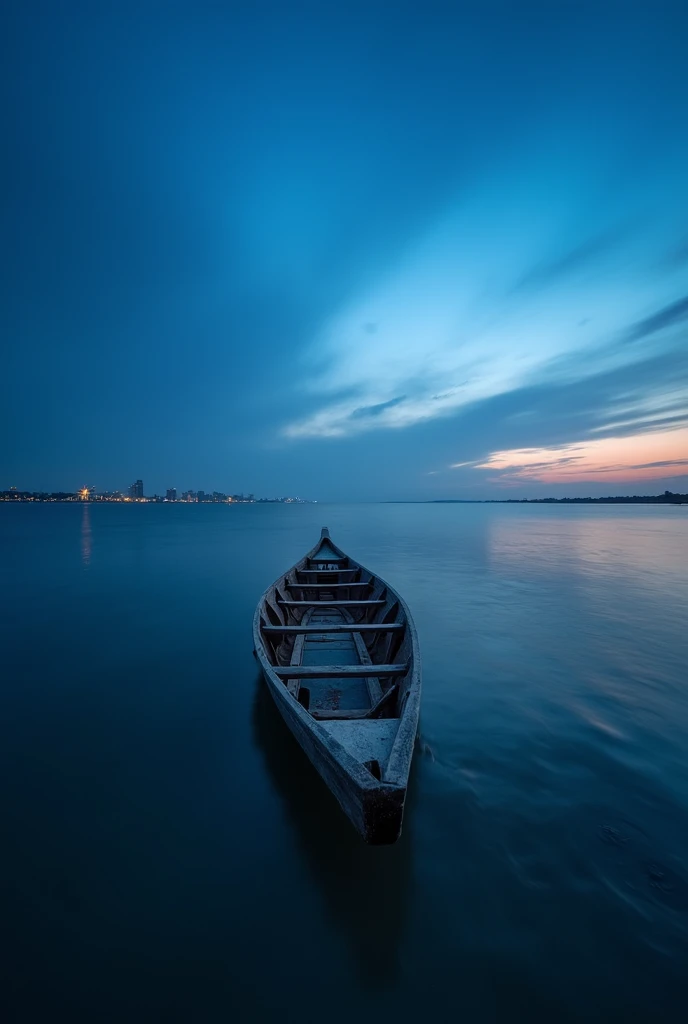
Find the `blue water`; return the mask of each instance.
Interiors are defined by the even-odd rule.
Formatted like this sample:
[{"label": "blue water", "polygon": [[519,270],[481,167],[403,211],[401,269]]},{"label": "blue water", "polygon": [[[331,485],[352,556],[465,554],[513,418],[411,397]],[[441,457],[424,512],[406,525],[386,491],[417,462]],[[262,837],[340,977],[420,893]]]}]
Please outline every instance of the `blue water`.
[{"label": "blue water", "polygon": [[[684,1021],[688,984],[688,508],[441,505],[296,506],[0,505],[1,645],[0,727],[3,914],[6,1021],[182,1022],[380,1020],[544,1021]],[[364,847],[286,731],[261,684],[252,654],[251,618],[261,590],[316,542],[321,525],[329,525],[334,541],[391,582],[409,601],[420,635],[424,677],[421,730],[402,840],[393,848]]]}]

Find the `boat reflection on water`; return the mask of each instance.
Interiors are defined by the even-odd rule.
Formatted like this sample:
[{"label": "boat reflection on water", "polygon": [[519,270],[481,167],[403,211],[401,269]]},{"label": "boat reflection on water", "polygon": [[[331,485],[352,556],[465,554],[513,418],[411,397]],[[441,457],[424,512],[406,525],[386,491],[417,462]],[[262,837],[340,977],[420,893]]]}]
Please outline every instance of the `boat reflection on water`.
[{"label": "boat reflection on water", "polygon": [[407,797],[404,831],[396,844],[391,846],[369,846],[357,834],[281,718],[261,676],[257,678],[253,709],[253,730],[256,743],[264,757],[267,772],[282,800],[313,878],[321,891],[326,912],[352,952],[363,983],[370,988],[383,987],[394,980],[399,970],[399,949],[405,928],[412,875],[412,826],[415,771],[411,772]]}]

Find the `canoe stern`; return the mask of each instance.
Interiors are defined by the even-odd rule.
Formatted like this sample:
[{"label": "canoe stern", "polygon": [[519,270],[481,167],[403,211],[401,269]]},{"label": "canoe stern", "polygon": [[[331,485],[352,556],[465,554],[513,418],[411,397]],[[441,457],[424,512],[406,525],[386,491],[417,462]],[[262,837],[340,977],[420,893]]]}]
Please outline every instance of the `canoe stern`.
[{"label": "canoe stern", "polygon": [[406,786],[391,785],[377,779],[362,765],[351,757],[344,747],[323,728],[318,726],[302,708],[290,698],[282,684],[263,666],[263,673],[279,712],[295,738],[358,832],[368,844],[378,845],[395,843],[401,832],[406,792]]}]

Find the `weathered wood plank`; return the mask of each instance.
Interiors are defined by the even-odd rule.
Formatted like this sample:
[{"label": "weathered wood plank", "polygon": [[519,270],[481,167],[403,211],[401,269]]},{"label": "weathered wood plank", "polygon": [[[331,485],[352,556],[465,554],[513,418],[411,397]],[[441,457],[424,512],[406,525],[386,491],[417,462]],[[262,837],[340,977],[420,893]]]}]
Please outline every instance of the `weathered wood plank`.
[{"label": "weathered wood plank", "polygon": [[270,634],[297,634],[318,633],[327,634],[331,633],[374,632],[382,633],[403,631],[406,627],[406,623],[394,622],[385,624],[369,623],[324,624],[312,625],[289,625],[285,626],[261,625],[262,632]]},{"label": "weathered wood plank", "polygon": [[370,710],[370,717],[374,717],[396,697],[398,693],[398,685],[395,681],[382,695]]},{"label": "weathered wood plank", "polygon": [[319,575],[323,573],[328,573],[332,574],[336,573],[341,575],[348,574],[355,574],[361,571],[359,568],[353,568],[343,569],[340,568],[336,569],[296,569],[295,572],[305,575]]},{"label": "weathered wood plank", "polygon": [[278,677],[283,679],[302,678],[330,678],[353,677],[363,678],[367,676],[387,677],[402,675],[408,671],[408,664],[360,665],[324,665],[272,666],[273,670]]},{"label": "weathered wood plank", "polygon": [[[305,640],[305,636],[301,635],[296,637],[290,661],[291,665],[300,665],[302,658],[303,647]],[[297,677],[287,681],[287,688],[294,698],[298,700],[300,685],[300,681]]]},{"label": "weathered wood plank", "polygon": [[369,716],[371,709],[336,710],[313,710],[309,712],[314,719],[319,720],[340,720],[363,719]]},{"label": "weathered wood plank", "polygon": [[373,585],[371,580],[366,582],[321,583],[295,582],[286,582],[287,588],[311,589],[330,590],[348,588],[365,588]]},{"label": "weathered wood plank", "polygon": [[374,606],[381,606],[385,604],[385,600],[378,599],[362,600],[286,600],[278,597],[278,604],[285,607],[351,607]]},{"label": "weathered wood plank", "polygon": [[290,661],[290,665],[300,665],[302,660],[303,649],[305,641],[305,635],[301,634],[296,637]]},{"label": "weathered wood plank", "polygon": [[[372,664],[372,659],[362,636],[357,630],[353,634],[353,641],[359,657],[360,664]],[[382,695],[382,689],[378,678],[372,675],[365,678],[365,682],[368,692],[371,705],[375,705]]]}]

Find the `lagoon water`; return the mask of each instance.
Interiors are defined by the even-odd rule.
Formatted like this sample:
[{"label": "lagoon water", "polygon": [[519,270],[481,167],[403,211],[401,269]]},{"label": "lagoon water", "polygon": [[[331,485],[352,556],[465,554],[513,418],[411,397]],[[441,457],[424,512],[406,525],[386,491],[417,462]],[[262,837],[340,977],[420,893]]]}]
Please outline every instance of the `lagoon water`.
[{"label": "lagoon water", "polygon": [[[481,505],[4,505],[0,505],[1,622],[0,738],[4,959],[3,1021],[174,1022],[392,1020],[573,1022],[685,1020],[688,984],[688,507],[576,507]],[[367,848],[359,840],[275,713],[252,656],[251,615],[263,589],[315,542],[324,524],[343,548],[389,580],[407,598],[420,634],[424,683],[420,734],[402,839],[392,848]]]}]

